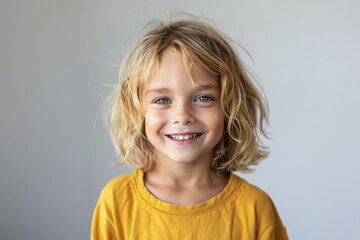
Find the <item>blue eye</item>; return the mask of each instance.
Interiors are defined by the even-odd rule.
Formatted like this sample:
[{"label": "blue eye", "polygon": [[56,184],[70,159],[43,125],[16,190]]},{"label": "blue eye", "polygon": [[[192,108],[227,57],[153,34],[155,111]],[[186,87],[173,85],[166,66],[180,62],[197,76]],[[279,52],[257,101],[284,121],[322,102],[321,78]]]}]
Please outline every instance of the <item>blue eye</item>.
[{"label": "blue eye", "polygon": [[154,103],[161,104],[169,104],[170,102],[170,100],[166,98],[160,98],[156,100],[155,99]]},{"label": "blue eye", "polygon": [[197,98],[196,98],[195,102],[204,102],[213,101],[214,99],[208,96],[201,96]]}]

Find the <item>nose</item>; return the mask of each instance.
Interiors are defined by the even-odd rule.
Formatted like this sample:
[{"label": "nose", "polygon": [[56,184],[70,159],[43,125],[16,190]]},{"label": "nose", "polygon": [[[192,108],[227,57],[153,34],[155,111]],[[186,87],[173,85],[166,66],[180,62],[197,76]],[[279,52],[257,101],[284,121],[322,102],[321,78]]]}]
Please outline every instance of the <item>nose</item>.
[{"label": "nose", "polygon": [[191,124],[195,122],[195,118],[191,107],[187,104],[179,104],[174,108],[172,116],[172,121],[170,121],[174,124],[178,124],[187,125]]}]

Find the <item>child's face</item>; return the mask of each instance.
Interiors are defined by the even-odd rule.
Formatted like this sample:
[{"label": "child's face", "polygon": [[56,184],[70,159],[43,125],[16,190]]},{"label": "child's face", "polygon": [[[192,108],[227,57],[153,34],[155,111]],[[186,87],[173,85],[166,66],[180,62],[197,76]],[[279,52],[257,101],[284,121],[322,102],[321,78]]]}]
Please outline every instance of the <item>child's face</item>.
[{"label": "child's face", "polygon": [[155,155],[156,161],[172,161],[184,163],[190,163],[199,161],[208,164],[213,155],[213,148],[221,138],[224,126],[224,116],[220,102],[220,84],[218,78],[207,71],[205,68],[198,64],[192,71],[192,76],[197,85],[195,89],[187,72],[180,54],[171,48],[167,48],[164,52],[162,56],[158,72],[150,81],[147,85],[144,92],[145,128],[147,137],[155,149]]}]

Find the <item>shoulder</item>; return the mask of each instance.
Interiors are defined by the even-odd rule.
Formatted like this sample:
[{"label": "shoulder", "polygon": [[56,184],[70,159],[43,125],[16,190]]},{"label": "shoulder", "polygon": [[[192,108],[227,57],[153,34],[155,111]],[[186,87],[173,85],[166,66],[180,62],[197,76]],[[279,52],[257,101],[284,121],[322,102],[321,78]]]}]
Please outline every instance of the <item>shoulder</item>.
[{"label": "shoulder", "polygon": [[257,205],[271,205],[272,201],[268,194],[264,191],[258,187],[254,185],[247,182],[246,180],[235,175],[239,182],[239,189],[238,196],[239,200],[253,203]]},{"label": "shoulder", "polygon": [[100,199],[112,197],[118,197],[122,196],[127,195],[132,188],[134,177],[135,179],[135,171],[133,171],[133,172],[119,176],[111,180],[106,184],[102,190],[100,195]]},{"label": "shoulder", "polygon": [[[98,201],[93,213],[92,227],[91,234],[91,239],[118,239],[119,237],[116,223],[120,222],[119,214],[123,213],[120,211],[125,211],[123,206],[125,205],[127,199],[131,199],[134,195],[133,187],[133,181],[135,173],[133,172],[115,178],[109,181],[102,190],[98,199]],[[119,208],[119,204],[121,204],[122,208]]]},{"label": "shoulder", "polygon": [[261,220],[265,223],[263,227],[270,225],[274,220],[274,215],[275,211],[274,206],[271,199],[268,194],[261,189],[249,183],[245,180],[238,177],[239,184],[236,193],[234,197],[235,199],[235,205],[237,209],[241,212],[247,215],[252,217],[249,218],[256,220]]},{"label": "shoulder", "polygon": [[238,178],[239,183],[238,193],[236,197],[236,204],[237,208],[242,212],[240,213],[247,215],[248,219],[252,219],[254,221],[254,225],[258,227],[257,232],[264,236],[269,232],[269,234],[275,234],[276,238],[274,239],[287,239],[286,235],[286,230],[282,222],[278,212],[275,205],[270,197],[266,192],[259,188],[249,183],[245,180],[241,178]]}]

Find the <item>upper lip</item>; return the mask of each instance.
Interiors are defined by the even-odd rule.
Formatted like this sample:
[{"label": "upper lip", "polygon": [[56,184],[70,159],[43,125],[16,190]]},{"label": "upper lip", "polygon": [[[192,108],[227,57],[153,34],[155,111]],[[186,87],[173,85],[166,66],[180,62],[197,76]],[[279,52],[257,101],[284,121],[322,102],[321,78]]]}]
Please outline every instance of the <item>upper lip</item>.
[{"label": "upper lip", "polygon": [[201,134],[201,132],[185,132],[183,133],[175,133],[165,134],[168,135],[174,136],[179,135],[188,135]]}]

